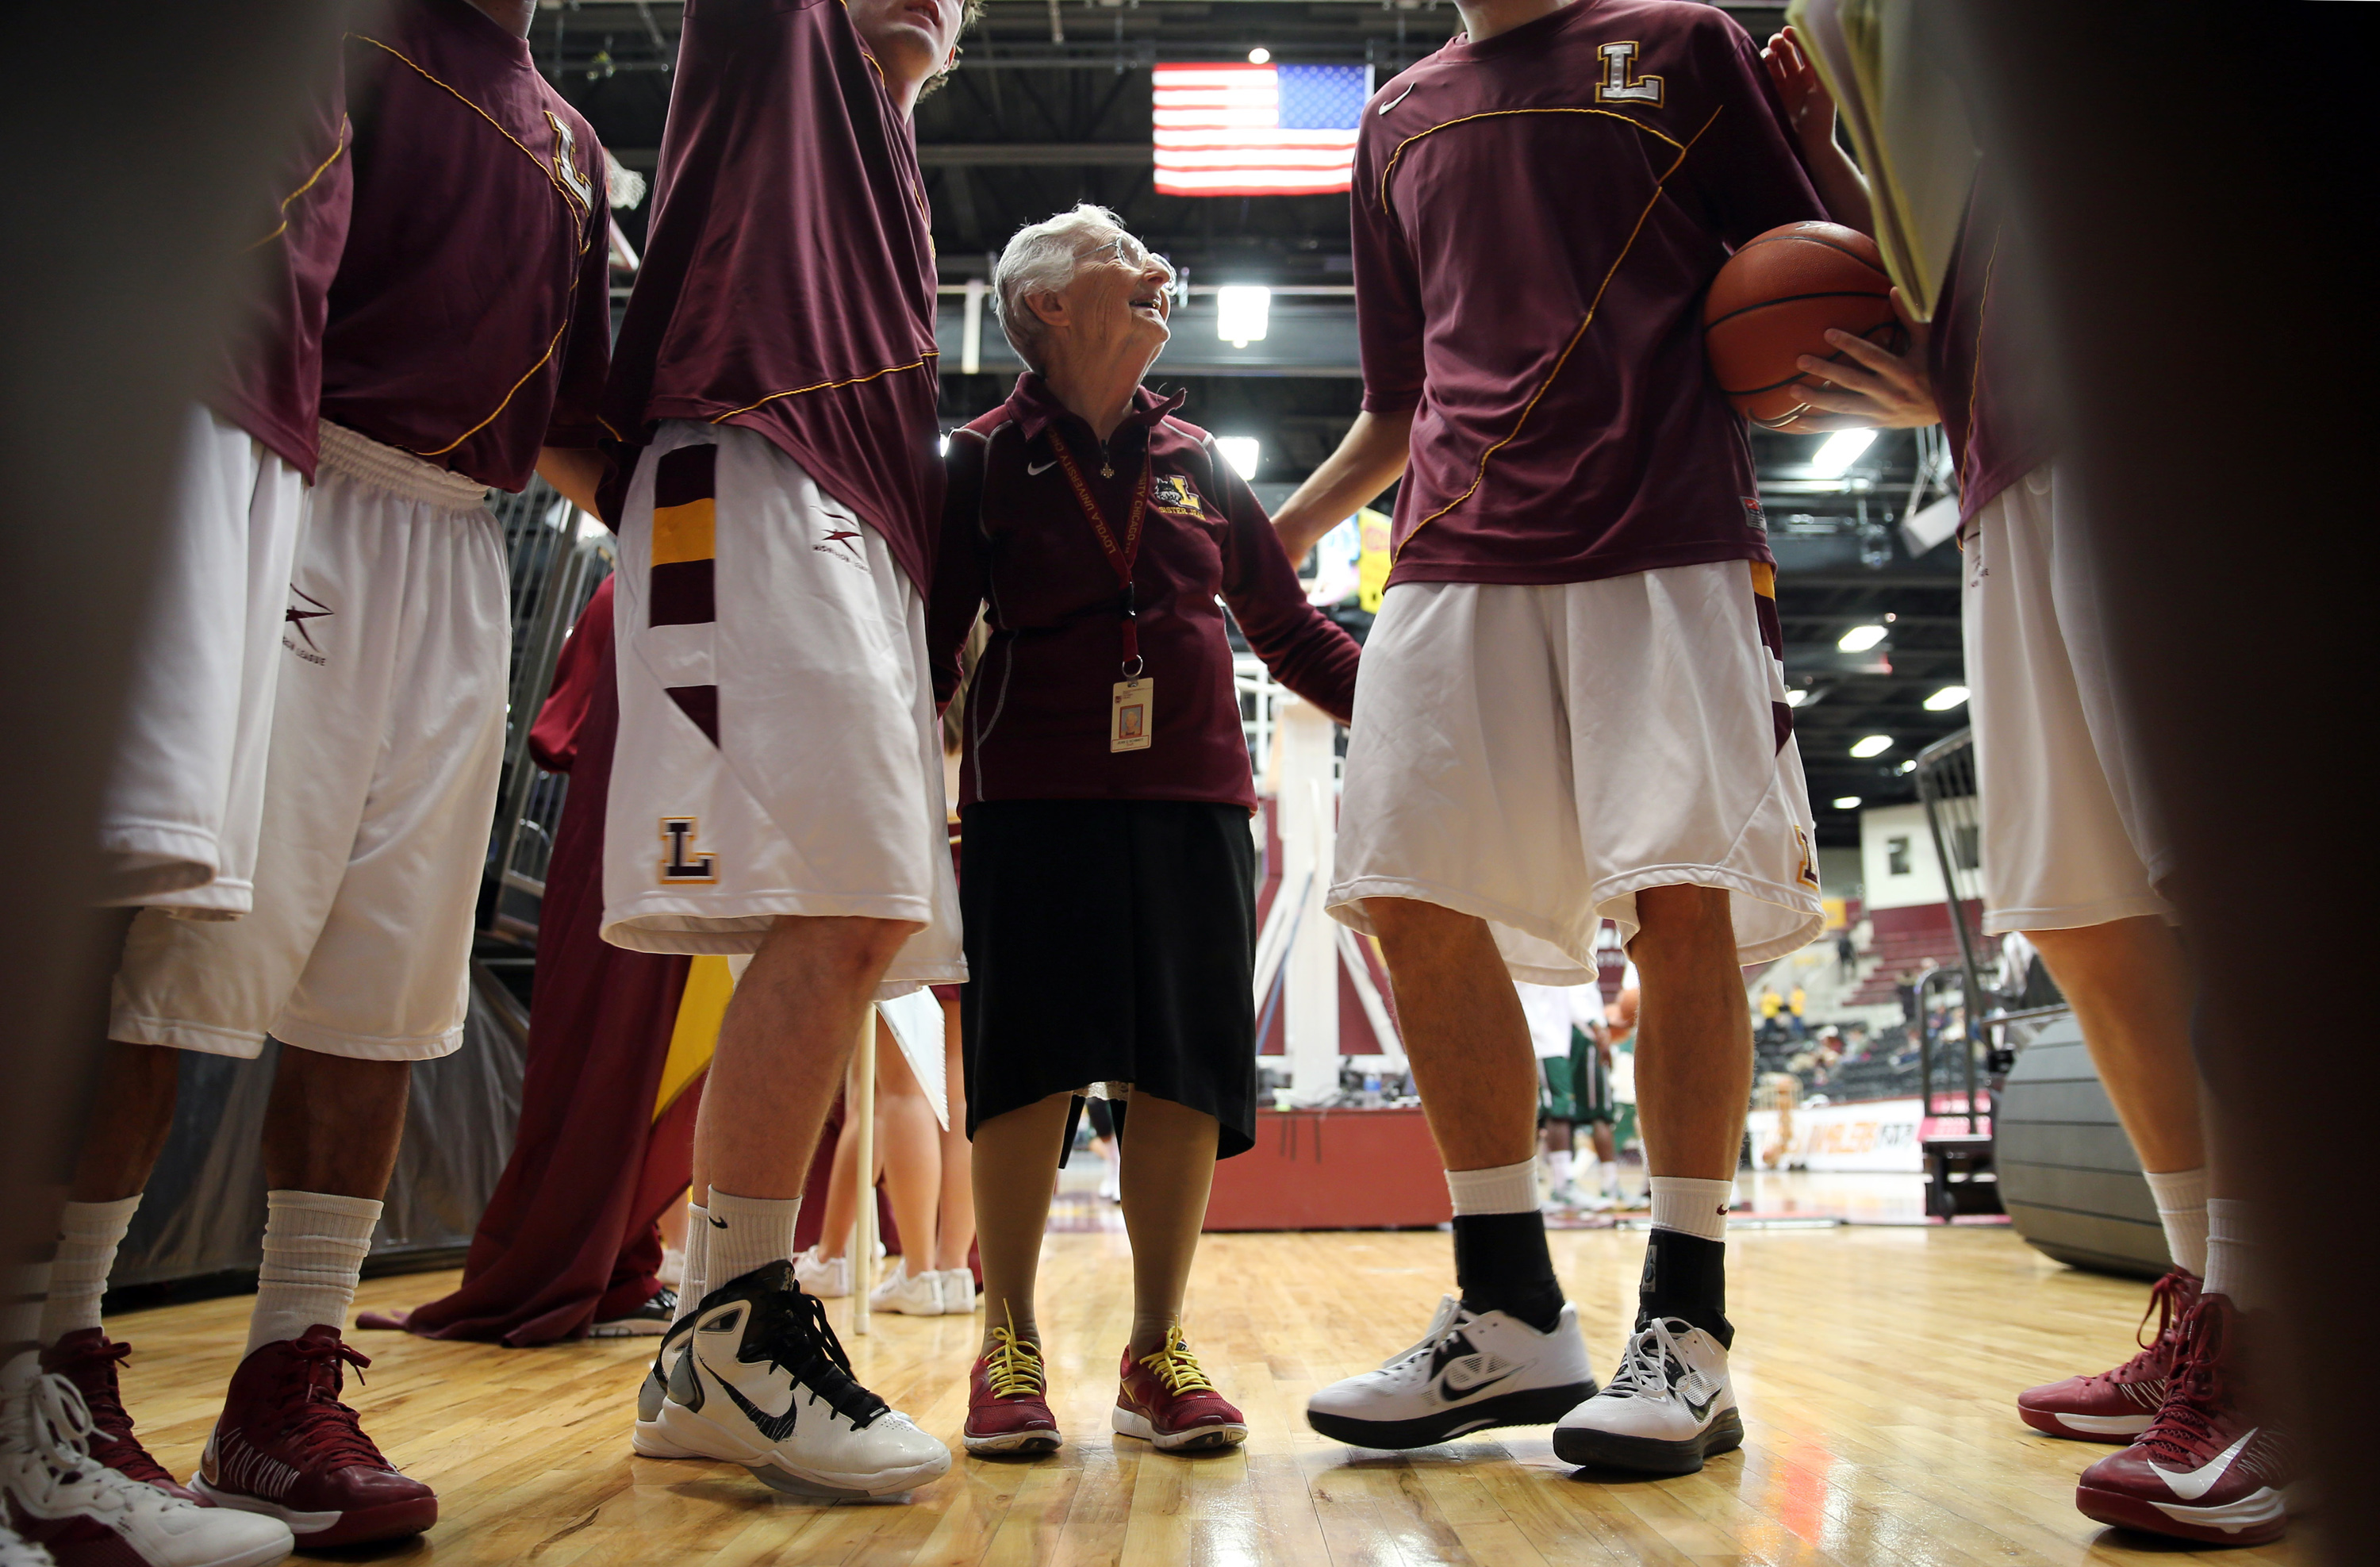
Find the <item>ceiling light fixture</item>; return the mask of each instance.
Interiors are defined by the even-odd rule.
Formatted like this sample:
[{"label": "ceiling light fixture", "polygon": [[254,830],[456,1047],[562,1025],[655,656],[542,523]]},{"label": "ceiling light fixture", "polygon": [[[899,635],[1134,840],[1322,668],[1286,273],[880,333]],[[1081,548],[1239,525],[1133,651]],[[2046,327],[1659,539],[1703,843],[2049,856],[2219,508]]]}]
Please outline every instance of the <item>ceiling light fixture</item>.
[{"label": "ceiling light fixture", "polygon": [[1833,808],[1840,810],[1855,810],[1862,805],[1862,797],[1857,796],[1846,796],[1833,799]]},{"label": "ceiling light fixture", "polygon": [[1269,50],[1261,46],[1250,49],[1247,57],[1249,63],[1261,66],[1270,62],[1271,56]]},{"label": "ceiling light fixture", "polygon": [[1242,349],[1250,343],[1265,339],[1268,331],[1270,288],[1263,285],[1225,285],[1216,289],[1218,337]]},{"label": "ceiling light fixture", "polygon": [[1917,764],[1915,759],[1909,759],[1901,762],[1896,770],[1897,772],[1904,775],[1912,772],[1916,770]]},{"label": "ceiling light fixture", "polygon": [[1852,626],[1842,634],[1838,642],[1839,650],[1848,652],[1861,652],[1870,650],[1884,640],[1887,635],[1886,627],[1876,623]]},{"label": "ceiling light fixture", "polygon": [[1880,755],[1893,747],[1895,741],[1892,736],[1885,735],[1871,735],[1862,738],[1852,745],[1849,754],[1854,758],[1864,759]]},{"label": "ceiling light fixture", "polygon": [[1259,465],[1260,443],[1254,437],[1216,437],[1216,445],[1225,458],[1244,480],[1254,481]]},{"label": "ceiling light fixture", "polygon": [[1943,686],[1925,698],[1923,705],[1928,711],[1943,711],[1957,708],[1969,700],[1970,693],[1968,686],[1955,685]]},{"label": "ceiling light fixture", "polygon": [[1875,441],[1877,432],[1873,428],[1839,431],[1827,436],[1815,451],[1810,460],[1810,471],[1815,478],[1838,478],[1844,474]]}]

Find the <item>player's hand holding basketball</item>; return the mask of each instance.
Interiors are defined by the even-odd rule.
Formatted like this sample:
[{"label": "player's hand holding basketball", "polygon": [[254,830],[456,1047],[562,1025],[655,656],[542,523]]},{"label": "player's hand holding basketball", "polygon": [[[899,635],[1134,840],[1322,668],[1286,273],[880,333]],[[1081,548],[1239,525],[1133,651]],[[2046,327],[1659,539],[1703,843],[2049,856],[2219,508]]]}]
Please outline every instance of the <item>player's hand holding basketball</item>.
[{"label": "player's hand holding basketball", "polygon": [[1803,401],[1825,415],[1804,415],[1799,427],[1813,430],[1844,428],[1914,428],[1937,423],[1940,419],[1925,362],[1926,326],[1911,316],[1899,288],[1891,290],[1891,304],[1911,334],[1910,354],[1899,356],[1865,338],[1834,328],[1824,334],[1830,346],[1858,362],[1854,365],[1805,354],[1796,359],[1798,370],[1827,383],[1805,391]]}]

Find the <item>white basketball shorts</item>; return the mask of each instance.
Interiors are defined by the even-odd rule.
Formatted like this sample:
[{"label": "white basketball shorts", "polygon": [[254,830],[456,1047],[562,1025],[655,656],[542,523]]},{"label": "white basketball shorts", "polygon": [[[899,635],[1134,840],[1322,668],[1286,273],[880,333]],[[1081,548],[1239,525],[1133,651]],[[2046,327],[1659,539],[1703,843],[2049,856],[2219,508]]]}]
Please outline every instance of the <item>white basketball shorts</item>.
[{"label": "white basketball shorts", "polygon": [[1390,589],[1366,645],[1344,776],[1331,914],[1358,929],[1370,930],[1363,899],[1415,898],[1488,919],[1514,978],[1566,987],[1596,978],[1595,937],[1605,917],[1633,940],[1640,889],[1690,883],[1729,891],[1741,963],[1765,962],[1806,945],[1823,928],[1807,793],[1784,695],[1771,567],[1741,561],[1673,567],[1564,586],[1404,583]]},{"label": "white basketball shorts", "polygon": [[462,1041],[473,914],[490,835],[504,740],[510,632],[505,550],[481,486],[338,427],[325,425],[317,487],[288,594],[253,910],[236,923],[197,923],[145,911],[134,920],[113,992],[112,1039],[241,1057],[257,1055],[267,1032],[294,1047],[356,1059],[414,1060],[451,1054]]},{"label": "white basketball shorts", "polygon": [[302,527],[306,492],[300,473],[243,430],[202,406],[187,414],[180,471],[160,543],[122,730],[100,821],[106,904],[170,907],[202,919],[237,917],[250,909],[288,583]]},{"label": "white basketball shorts", "polygon": [[2177,917],[2153,883],[2171,871],[2170,856],[2144,792],[2136,752],[2115,698],[2098,602],[2099,589],[2070,487],[2061,488],[2053,465],[2045,465],[2009,486],[1977,513],[1964,548],[1963,639],[1976,755],[1985,929],[1989,933],[2080,928],[2133,917]]},{"label": "white basketball shorts", "polygon": [[885,974],[881,997],[965,978],[955,882],[948,847],[940,728],[926,660],[922,599],[877,533],[763,436],[737,428],[670,420],[640,458],[625,501],[615,594],[621,728],[609,794],[602,936],[634,951],[698,954],[751,954],[779,917],[860,917],[920,923]]}]

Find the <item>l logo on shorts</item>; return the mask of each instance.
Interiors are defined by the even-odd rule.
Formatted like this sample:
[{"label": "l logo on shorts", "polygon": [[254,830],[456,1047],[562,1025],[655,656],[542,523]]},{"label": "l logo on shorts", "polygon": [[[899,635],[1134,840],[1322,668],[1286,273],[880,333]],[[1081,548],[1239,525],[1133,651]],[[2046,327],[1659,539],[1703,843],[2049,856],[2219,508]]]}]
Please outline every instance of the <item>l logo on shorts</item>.
[{"label": "l logo on shorts", "polygon": [[718,882],[715,855],[697,849],[695,842],[698,830],[698,817],[667,817],[660,819],[660,834],[667,847],[660,865],[659,881],[664,884],[710,884]]}]

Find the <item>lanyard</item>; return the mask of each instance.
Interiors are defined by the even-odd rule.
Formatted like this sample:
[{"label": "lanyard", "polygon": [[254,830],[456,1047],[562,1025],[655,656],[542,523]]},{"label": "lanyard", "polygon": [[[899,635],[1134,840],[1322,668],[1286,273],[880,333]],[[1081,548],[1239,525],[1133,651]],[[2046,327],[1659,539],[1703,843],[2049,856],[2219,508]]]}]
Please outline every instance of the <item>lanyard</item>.
[{"label": "lanyard", "polygon": [[1118,541],[1060,430],[1050,430],[1051,443],[1075,497],[1122,585],[1121,632],[1122,670],[1127,679],[1138,678],[1144,667],[1137,645],[1135,591],[1133,573],[1150,495],[1153,471],[1153,449],[1145,456],[1142,474],[1135,492],[1122,542]]}]

